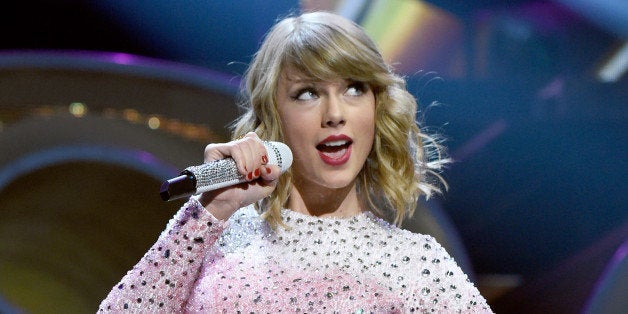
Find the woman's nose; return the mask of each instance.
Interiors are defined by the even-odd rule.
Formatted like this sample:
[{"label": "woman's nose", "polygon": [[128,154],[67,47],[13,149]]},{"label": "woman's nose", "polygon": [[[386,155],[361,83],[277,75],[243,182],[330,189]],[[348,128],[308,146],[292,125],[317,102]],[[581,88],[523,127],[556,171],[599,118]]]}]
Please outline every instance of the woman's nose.
[{"label": "woman's nose", "polygon": [[346,119],[343,107],[344,106],[342,100],[338,97],[329,97],[326,102],[325,112],[323,116],[323,126],[328,127],[336,127],[340,125],[344,125],[346,123]]}]

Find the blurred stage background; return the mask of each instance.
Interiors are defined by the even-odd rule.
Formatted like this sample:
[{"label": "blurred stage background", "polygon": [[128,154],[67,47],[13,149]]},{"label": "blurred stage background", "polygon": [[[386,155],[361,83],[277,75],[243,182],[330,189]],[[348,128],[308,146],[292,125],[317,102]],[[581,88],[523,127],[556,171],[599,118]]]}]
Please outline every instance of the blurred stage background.
[{"label": "blurred stage background", "polygon": [[0,17],[0,313],[93,312],[106,293],[146,251],[181,203],[163,203],[158,196],[160,182],[201,161],[205,144],[227,139],[226,126],[238,113],[234,103],[240,76],[265,33],[277,18],[302,10],[327,9],[351,18],[365,27],[395,67],[408,77],[408,85],[421,104],[426,125],[446,136],[451,155],[458,161],[444,174],[452,189],[443,197],[425,204],[407,228],[436,234],[474,279],[497,313],[611,313],[626,305],[628,234],[627,142],[628,102],[628,2],[621,0],[498,1],[408,0],[372,1],[262,1],[27,1],[4,5]]}]

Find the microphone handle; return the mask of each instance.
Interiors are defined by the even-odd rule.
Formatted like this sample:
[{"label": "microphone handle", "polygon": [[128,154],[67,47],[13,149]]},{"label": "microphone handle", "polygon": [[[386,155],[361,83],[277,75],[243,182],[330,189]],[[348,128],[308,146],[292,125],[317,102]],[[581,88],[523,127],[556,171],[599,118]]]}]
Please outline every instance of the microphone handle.
[{"label": "microphone handle", "polygon": [[163,183],[160,190],[160,195],[163,201],[173,200],[233,185],[247,181],[244,175],[239,174],[235,161],[231,158],[226,158],[200,165],[189,167],[182,171],[180,176],[168,180]]},{"label": "microphone handle", "polygon": [[[160,191],[161,198],[165,201],[181,198],[241,183],[246,182],[246,178],[238,172],[236,163],[231,157],[226,158],[195,166],[188,167],[177,177],[163,182]],[[282,174],[291,166],[293,157],[289,147],[283,143],[267,141],[263,143],[266,149],[268,159],[268,163],[279,166]]]}]

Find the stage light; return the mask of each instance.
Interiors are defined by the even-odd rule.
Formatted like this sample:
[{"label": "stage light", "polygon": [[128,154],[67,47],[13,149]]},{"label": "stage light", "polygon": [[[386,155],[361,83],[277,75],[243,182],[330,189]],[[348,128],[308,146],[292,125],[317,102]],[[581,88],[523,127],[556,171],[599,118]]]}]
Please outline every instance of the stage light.
[{"label": "stage light", "polygon": [[604,62],[597,72],[597,79],[605,83],[610,83],[619,81],[621,77],[625,74],[628,69],[628,41],[626,41]]},{"label": "stage light", "polygon": [[156,116],[152,116],[148,119],[147,124],[149,128],[154,130],[159,128],[161,123],[159,118]]},{"label": "stage light", "polygon": [[123,111],[123,115],[124,119],[128,121],[133,123],[137,123],[141,122],[141,117],[138,111],[134,109],[126,109]]},{"label": "stage light", "polygon": [[85,104],[78,102],[73,102],[75,103],[71,103],[69,107],[69,112],[74,116],[78,118],[83,117],[87,112],[87,108],[85,105]]}]

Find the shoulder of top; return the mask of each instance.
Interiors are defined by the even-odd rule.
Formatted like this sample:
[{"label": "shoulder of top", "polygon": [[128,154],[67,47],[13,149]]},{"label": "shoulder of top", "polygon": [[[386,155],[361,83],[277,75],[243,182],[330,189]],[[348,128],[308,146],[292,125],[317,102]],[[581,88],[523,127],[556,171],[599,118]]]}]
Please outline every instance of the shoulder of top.
[{"label": "shoulder of top", "polygon": [[371,218],[371,221],[383,232],[390,236],[397,238],[398,240],[402,240],[407,241],[413,244],[420,243],[434,243],[440,246],[437,241],[433,236],[425,234],[413,232],[409,230],[401,228],[381,218],[370,213],[368,214]]}]

